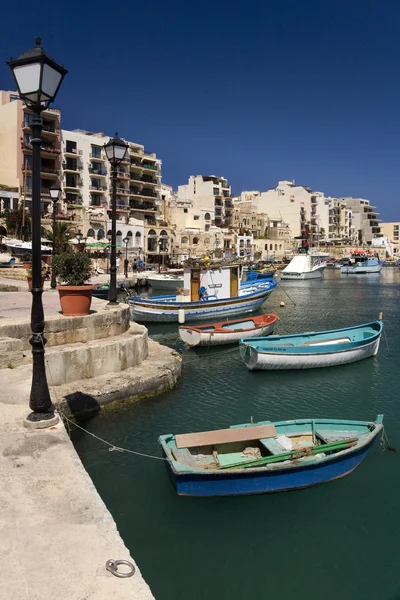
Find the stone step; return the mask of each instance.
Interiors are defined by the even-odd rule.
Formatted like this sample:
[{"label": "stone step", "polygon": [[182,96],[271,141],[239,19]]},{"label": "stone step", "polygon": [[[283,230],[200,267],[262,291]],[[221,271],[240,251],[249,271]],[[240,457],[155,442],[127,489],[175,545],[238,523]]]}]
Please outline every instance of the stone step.
[{"label": "stone step", "polygon": [[[138,365],[148,356],[148,342],[147,331],[144,327],[138,330],[136,324],[132,324],[128,331],[120,335],[100,340],[92,340],[85,343],[76,343],[46,348],[46,369],[49,385],[56,386],[69,383],[77,380],[88,379],[111,373],[117,373]],[[32,361],[31,355],[27,355],[25,361]]]},{"label": "stone step", "polygon": [[0,340],[0,369],[9,368],[13,369],[18,366],[23,364],[24,360],[23,344],[21,340],[13,338],[3,337]]}]

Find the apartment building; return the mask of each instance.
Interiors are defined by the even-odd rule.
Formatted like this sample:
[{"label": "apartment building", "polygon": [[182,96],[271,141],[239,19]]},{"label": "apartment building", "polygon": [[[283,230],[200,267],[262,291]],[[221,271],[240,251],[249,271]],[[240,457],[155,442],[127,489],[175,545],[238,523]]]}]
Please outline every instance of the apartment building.
[{"label": "apartment building", "polygon": [[389,242],[392,246],[393,250],[393,255],[399,258],[400,254],[400,235],[399,237],[400,229],[400,222],[381,222],[380,225],[381,233]]},{"label": "apartment building", "polygon": [[190,176],[187,184],[178,187],[177,200],[191,200],[194,208],[198,210],[199,219],[203,218],[205,213],[209,213],[213,224],[218,227],[225,228],[232,226],[232,212],[233,206],[232,202],[231,189],[226,179],[221,177],[199,175],[195,176]]},{"label": "apartment building", "polygon": [[[29,210],[32,199],[32,147],[31,143],[32,135],[31,125],[33,117],[32,111],[23,105],[16,92],[8,91],[0,91],[0,184],[16,188],[20,197]],[[51,201],[49,189],[59,177],[61,165],[61,157],[60,110],[50,108],[42,112],[43,125],[41,151],[41,203],[42,211],[46,212]]]},{"label": "apartment building", "polygon": [[356,243],[363,244],[372,245],[372,240],[381,236],[380,220],[374,206],[371,205],[369,200],[361,198],[344,197],[339,199],[340,201],[344,201],[348,210],[351,211],[352,219],[352,225],[354,232],[354,236]]}]

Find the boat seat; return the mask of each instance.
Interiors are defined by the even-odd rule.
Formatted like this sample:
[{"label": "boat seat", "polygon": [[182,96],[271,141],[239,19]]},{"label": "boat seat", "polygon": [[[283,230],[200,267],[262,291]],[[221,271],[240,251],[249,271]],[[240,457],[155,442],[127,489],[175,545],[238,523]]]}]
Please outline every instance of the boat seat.
[{"label": "boat seat", "polygon": [[282,454],[280,453],[288,452],[288,450],[283,447],[275,438],[270,437],[268,438],[263,438],[259,440],[262,445],[272,454]]},{"label": "boat seat", "polygon": [[300,344],[297,346],[326,345],[333,345],[337,344],[350,343],[351,340],[348,338],[338,338],[336,339],[333,338],[329,339],[325,339],[319,340],[321,339],[308,340],[310,341],[303,343],[305,344]]},{"label": "boat seat", "polygon": [[212,446],[226,443],[259,440],[262,438],[270,438],[276,435],[276,430],[273,424],[259,426],[255,425],[238,428],[233,428],[203,432],[186,434],[179,434],[175,436],[176,448],[192,448],[210,445]]},{"label": "boat seat", "polygon": [[330,443],[335,441],[339,441],[348,439],[359,438],[363,432],[355,431],[349,431],[347,430],[343,431],[321,430],[316,430],[315,433],[318,438],[322,441],[326,443]]}]

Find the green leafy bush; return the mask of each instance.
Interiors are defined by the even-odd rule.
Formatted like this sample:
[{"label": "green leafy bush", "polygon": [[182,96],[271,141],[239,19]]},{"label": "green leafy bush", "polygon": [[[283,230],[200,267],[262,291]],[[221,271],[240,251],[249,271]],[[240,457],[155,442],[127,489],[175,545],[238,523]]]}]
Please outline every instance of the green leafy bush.
[{"label": "green leafy bush", "polygon": [[56,276],[67,285],[76,286],[82,286],[91,278],[91,259],[86,253],[77,253],[63,252],[52,257],[52,267]]}]

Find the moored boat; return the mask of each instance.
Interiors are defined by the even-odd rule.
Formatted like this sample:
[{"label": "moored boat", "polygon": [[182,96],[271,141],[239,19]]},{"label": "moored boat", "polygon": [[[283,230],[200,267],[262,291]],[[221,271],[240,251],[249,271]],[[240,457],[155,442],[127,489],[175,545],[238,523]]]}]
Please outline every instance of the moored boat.
[{"label": "moored boat", "polygon": [[383,415],[378,415],[374,422],[330,419],[309,419],[278,421],[274,423],[267,421],[232,426],[227,429],[179,435],[167,434],[159,438],[178,495],[191,496],[215,496],[256,494],[301,489],[330,481],[347,475],[359,465],[366,456],[377,437],[383,430]]},{"label": "moored boat", "polygon": [[271,370],[302,369],[337,366],[359,361],[377,354],[383,327],[381,319],[373,322],[348,328],[292,335],[274,336],[254,338],[242,338],[240,342],[240,352],[242,360],[250,370]]},{"label": "moored boat", "polygon": [[156,274],[148,276],[147,279],[148,284],[154,289],[163,289],[173,291],[177,290],[179,288],[183,287],[184,281],[182,275],[165,273],[166,274]]},{"label": "moored boat", "polygon": [[152,321],[159,322],[178,322],[183,323],[187,321],[206,320],[213,318],[234,316],[252,312],[259,309],[277,285],[276,281],[265,282],[261,289],[255,286],[244,289],[239,289],[239,265],[229,265],[223,264],[210,267],[203,264],[184,268],[184,286],[175,296],[158,296],[147,298],[136,296],[129,299],[132,318],[137,321],[146,322]]},{"label": "moored boat", "polygon": [[180,337],[189,347],[200,346],[207,346],[238,343],[245,333],[247,337],[258,336],[262,335],[265,336],[272,332],[278,319],[278,315],[272,313],[258,316],[220,322],[194,326],[183,326],[179,327],[179,333]]},{"label": "moored boat", "polygon": [[347,264],[341,265],[341,274],[357,274],[380,273],[385,262],[384,260],[380,260],[375,256],[371,250],[366,251],[362,250],[351,251],[351,257]]},{"label": "moored boat", "polygon": [[301,254],[295,255],[287,266],[281,271],[281,280],[299,280],[321,278],[323,274],[326,264],[320,255],[306,254]]}]

